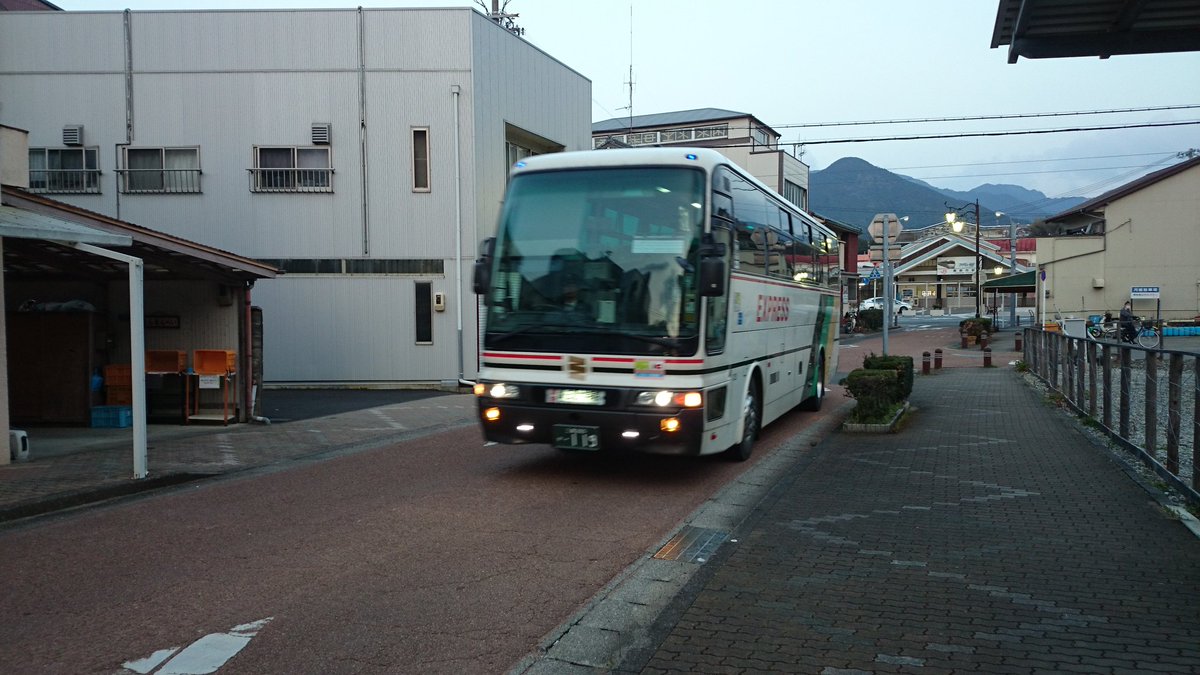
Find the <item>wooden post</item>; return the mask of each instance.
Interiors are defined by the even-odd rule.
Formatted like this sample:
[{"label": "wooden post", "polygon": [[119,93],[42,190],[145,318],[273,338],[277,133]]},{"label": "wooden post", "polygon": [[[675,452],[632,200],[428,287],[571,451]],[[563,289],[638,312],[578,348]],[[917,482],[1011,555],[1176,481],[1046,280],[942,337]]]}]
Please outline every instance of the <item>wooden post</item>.
[{"label": "wooden post", "polygon": [[1169,369],[1167,449],[1167,468],[1170,473],[1177,476],[1179,471],[1179,449],[1181,420],[1183,357],[1183,353],[1170,353]]},{"label": "wooden post", "polygon": [[1144,450],[1152,457],[1157,458],[1156,450],[1157,440],[1157,428],[1158,360],[1153,352],[1144,351],[1145,373],[1145,385],[1144,389],[1145,395],[1145,436]]},{"label": "wooden post", "polygon": [[1131,367],[1131,348],[1125,345],[1120,345],[1120,391],[1119,434],[1122,439],[1129,440],[1130,427]]}]

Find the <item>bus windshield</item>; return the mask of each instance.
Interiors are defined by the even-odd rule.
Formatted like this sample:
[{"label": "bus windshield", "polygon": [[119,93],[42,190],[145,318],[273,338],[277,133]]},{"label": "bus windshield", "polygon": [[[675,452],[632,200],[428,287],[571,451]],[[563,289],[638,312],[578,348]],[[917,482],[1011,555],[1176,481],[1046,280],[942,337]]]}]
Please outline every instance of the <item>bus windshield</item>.
[{"label": "bus windshield", "polygon": [[484,336],[485,348],[560,352],[564,351],[642,355],[688,355],[696,352],[699,331],[698,256],[704,221],[705,175],[700,169],[624,167],[523,173],[514,177],[509,189],[495,245]]}]

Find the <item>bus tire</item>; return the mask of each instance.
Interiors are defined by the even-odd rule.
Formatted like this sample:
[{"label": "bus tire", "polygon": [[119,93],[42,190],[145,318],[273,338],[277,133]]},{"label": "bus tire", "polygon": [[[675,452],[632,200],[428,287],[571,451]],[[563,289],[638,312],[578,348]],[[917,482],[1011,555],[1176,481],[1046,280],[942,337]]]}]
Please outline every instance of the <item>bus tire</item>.
[{"label": "bus tire", "polygon": [[825,392],[825,373],[824,356],[822,353],[818,358],[817,366],[816,389],[816,393],[812,396],[804,400],[800,405],[801,410],[806,411],[815,412],[820,410],[823,403]]},{"label": "bus tire", "polygon": [[743,427],[741,440],[730,447],[727,451],[728,456],[735,461],[746,461],[751,455],[754,443],[760,429],[761,415],[761,397],[758,390],[757,378],[753,377],[749,385],[742,407],[742,421]]}]

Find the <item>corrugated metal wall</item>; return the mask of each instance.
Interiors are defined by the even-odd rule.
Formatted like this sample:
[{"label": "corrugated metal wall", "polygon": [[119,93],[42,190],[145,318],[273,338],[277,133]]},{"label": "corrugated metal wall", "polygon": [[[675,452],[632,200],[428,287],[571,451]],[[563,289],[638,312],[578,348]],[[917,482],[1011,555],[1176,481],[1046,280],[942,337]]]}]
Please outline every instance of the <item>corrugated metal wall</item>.
[{"label": "corrugated metal wall", "polygon": [[[457,316],[459,298],[464,303],[464,343],[461,357],[470,378],[475,368],[475,296],[470,291],[470,270],[479,239],[492,233],[505,186],[505,123],[575,150],[590,144],[590,81],[468,8],[411,10],[172,11],[130,13],[133,66],[132,105],[135,147],[199,146],[203,193],[179,195],[119,195],[116,190],[117,144],[125,141],[124,13],[0,13],[0,95],[5,123],[30,130],[30,146],[59,147],[64,124],[85,124],[86,145],[99,145],[103,175],[101,195],[52,195],[69,203],[246,256],[268,259],[317,258],[435,259],[443,261],[444,275],[288,276],[257,283],[253,293],[265,316],[265,379],[271,382],[438,382],[458,377]],[[312,123],[332,123],[333,194],[251,193],[248,174],[255,145],[309,146]],[[414,345],[411,338],[413,282],[428,281],[448,296],[447,310],[434,314],[434,345]],[[412,191],[412,127],[429,127],[431,191]],[[364,210],[363,157],[360,145],[360,93],[365,94],[367,202]],[[455,290],[455,233],[461,224],[462,288]],[[458,91],[460,182],[455,177],[455,86]],[[359,17],[365,53],[364,79],[359,72]]]}]

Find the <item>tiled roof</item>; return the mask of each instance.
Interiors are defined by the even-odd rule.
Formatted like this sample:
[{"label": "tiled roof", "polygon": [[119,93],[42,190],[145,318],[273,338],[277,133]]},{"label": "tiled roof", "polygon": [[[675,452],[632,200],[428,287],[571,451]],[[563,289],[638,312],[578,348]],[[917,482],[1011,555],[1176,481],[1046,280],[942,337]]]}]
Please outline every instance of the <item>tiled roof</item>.
[{"label": "tiled roof", "polygon": [[660,113],[644,115],[636,115],[631,118],[627,117],[619,117],[592,123],[592,133],[618,132],[627,130],[631,127],[636,128],[643,128],[684,125],[753,116],[747,113],[715,108],[704,108],[691,110]]}]

